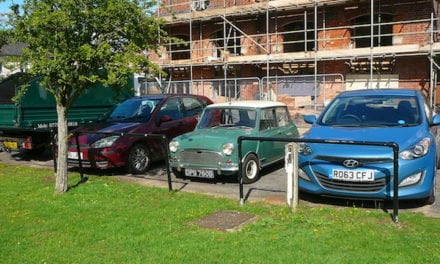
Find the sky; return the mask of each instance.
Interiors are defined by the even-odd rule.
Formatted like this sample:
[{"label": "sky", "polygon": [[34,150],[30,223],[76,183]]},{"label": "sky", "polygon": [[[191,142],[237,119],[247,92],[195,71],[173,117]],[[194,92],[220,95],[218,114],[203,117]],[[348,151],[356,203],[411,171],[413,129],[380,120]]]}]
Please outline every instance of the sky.
[{"label": "sky", "polygon": [[9,11],[9,6],[13,4],[22,4],[23,2],[23,0],[5,0],[2,2],[0,2],[0,13],[4,13]]},{"label": "sky", "polygon": [[9,7],[13,4],[20,4],[20,6],[23,2],[23,0],[5,0],[1,2],[0,3],[0,21],[4,21],[6,18],[3,14],[10,11],[10,9]]}]

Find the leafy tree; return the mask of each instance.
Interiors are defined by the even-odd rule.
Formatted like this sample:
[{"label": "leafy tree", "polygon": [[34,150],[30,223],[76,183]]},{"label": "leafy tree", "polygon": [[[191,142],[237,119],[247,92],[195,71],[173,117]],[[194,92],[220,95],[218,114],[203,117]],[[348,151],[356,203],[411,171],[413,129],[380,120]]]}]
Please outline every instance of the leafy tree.
[{"label": "leafy tree", "polygon": [[17,41],[23,42],[28,45],[21,58],[22,62],[29,66],[29,73],[42,77],[42,86],[55,96],[58,119],[58,148],[55,193],[62,193],[67,191],[67,121],[66,114],[80,94],[93,84],[98,82],[109,86],[122,87],[126,84],[129,75],[137,71],[150,72],[159,70],[158,66],[150,61],[145,51],[157,51],[160,43],[167,36],[162,28],[163,23],[151,13],[156,4],[153,0],[25,0],[21,6],[16,6],[10,20]]}]

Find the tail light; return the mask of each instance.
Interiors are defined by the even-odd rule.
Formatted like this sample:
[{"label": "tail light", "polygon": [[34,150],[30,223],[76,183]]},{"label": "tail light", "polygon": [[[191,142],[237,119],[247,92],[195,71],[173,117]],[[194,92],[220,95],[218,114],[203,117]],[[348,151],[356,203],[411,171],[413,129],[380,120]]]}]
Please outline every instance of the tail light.
[{"label": "tail light", "polygon": [[22,148],[26,149],[30,149],[34,148],[32,146],[32,139],[29,135],[29,137],[26,137],[24,141],[22,143]]}]

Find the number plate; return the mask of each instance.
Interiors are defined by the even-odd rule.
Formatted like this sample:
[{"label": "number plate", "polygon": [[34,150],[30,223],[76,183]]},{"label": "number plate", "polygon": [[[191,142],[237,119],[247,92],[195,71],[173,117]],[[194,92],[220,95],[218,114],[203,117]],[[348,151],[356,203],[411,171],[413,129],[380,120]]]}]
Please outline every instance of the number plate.
[{"label": "number plate", "polygon": [[331,175],[330,178],[333,179],[345,181],[363,182],[367,182],[374,181],[374,171],[372,170],[333,170]]},{"label": "number plate", "polygon": [[3,143],[4,147],[11,149],[17,149],[18,147],[18,146],[17,142],[12,142],[4,141]]},{"label": "number plate", "polygon": [[214,178],[214,172],[211,170],[201,170],[189,169],[185,169],[185,176],[191,177],[208,178]]},{"label": "number plate", "polygon": [[[78,159],[78,152],[68,152],[68,159]],[[80,156],[82,160],[83,158],[83,153],[80,152]]]}]

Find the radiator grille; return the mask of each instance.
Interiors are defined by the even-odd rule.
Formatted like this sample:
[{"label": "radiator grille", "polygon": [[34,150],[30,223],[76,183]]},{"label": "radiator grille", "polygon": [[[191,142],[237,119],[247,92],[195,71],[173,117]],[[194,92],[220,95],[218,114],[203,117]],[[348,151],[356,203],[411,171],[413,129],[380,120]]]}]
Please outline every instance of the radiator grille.
[{"label": "radiator grille", "polygon": [[320,174],[315,172],[317,178],[321,185],[329,189],[342,190],[348,191],[369,192],[376,192],[384,188],[386,184],[386,179],[385,177],[369,182],[360,182],[346,181],[336,180],[328,178],[328,176]]},{"label": "radiator grille", "polygon": [[185,150],[180,153],[180,162],[183,163],[187,163],[201,165],[211,165],[214,163],[216,164],[223,161],[223,158],[221,154],[217,152],[200,150]]}]

